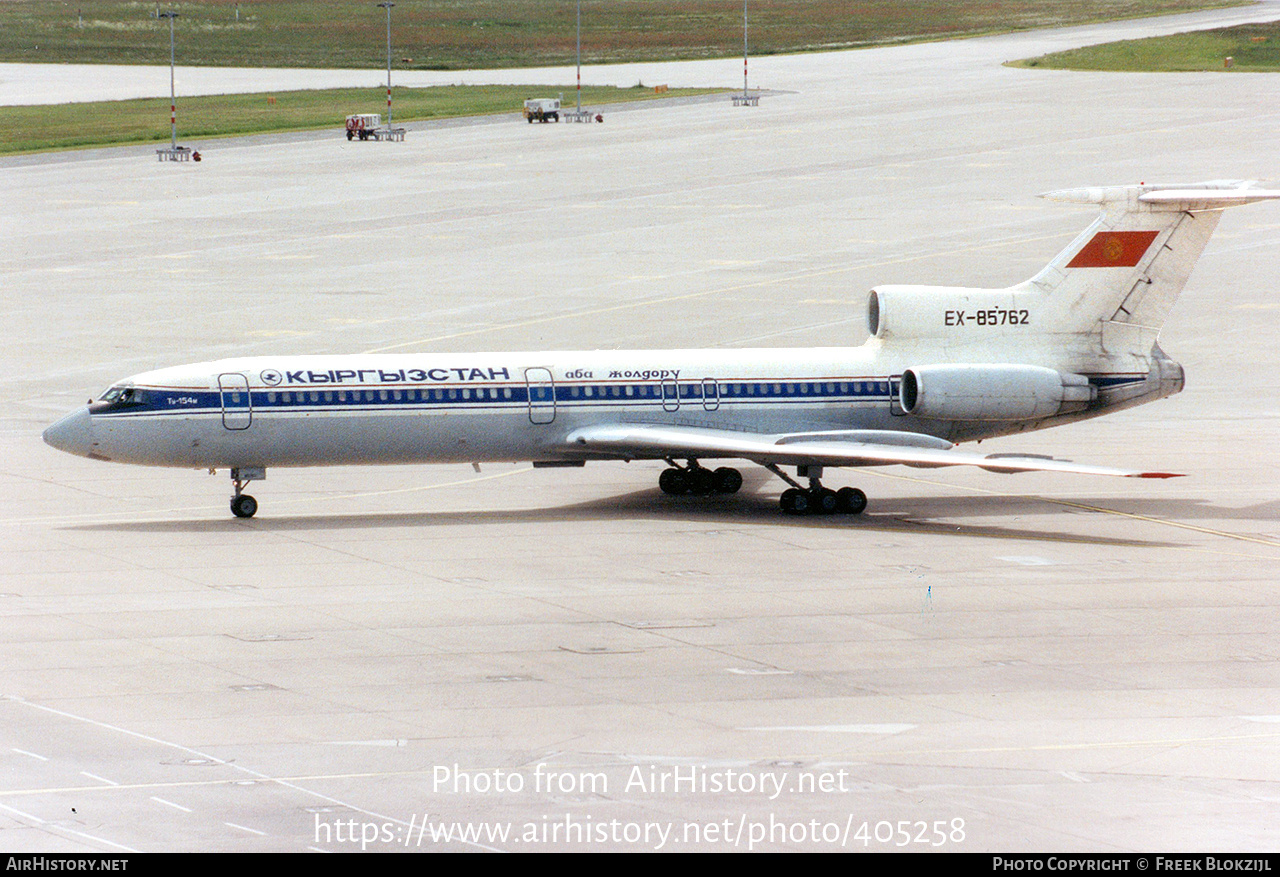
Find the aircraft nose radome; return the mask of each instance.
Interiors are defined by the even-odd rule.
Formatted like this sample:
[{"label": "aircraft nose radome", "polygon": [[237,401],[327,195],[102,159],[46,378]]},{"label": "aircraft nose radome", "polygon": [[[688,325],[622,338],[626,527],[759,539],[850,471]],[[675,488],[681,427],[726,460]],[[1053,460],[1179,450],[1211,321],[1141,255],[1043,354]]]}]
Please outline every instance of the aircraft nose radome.
[{"label": "aircraft nose radome", "polygon": [[65,416],[44,430],[42,439],[49,445],[61,451],[81,456],[89,456],[93,447],[91,418],[87,406]]}]

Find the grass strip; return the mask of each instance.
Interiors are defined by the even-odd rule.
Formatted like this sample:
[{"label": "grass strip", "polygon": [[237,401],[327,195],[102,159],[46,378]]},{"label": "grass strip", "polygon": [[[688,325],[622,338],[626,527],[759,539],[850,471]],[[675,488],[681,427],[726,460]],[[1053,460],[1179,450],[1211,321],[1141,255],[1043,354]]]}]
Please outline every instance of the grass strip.
[{"label": "grass strip", "polygon": [[[202,139],[286,131],[330,128],[339,134],[349,113],[375,112],[385,114],[385,89],[353,88],[342,89],[179,98],[178,115],[179,142],[192,146]],[[5,154],[152,142],[170,142],[168,97],[119,101],[0,108],[0,154]],[[393,110],[396,123],[411,121],[521,112],[525,98],[565,96],[566,108],[574,106],[574,88],[563,86],[449,86],[393,89]],[[639,85],[630,88],[582,87],[583,107],[590,109],[604,104],[715,93],[721,89],[672,89],[661,92]]]},{"label": "grass strip", "polygon": [[1010,63],[1013,66],[1054,69],[1126,72],[1182,72],[1195,71],[1264,72],[1280,70],[1280,23],[1265,23],[1090,46]]},{"label": "grass strip", "polygon": [[[185,65],[269,67],[380,68],[386,64],[386,16],[374,3],[345,0],[219,0],[173,3],[106,0],[0,0],[0,62],[155,64],[169,61],[169,24],[155,17],[158,11],[174,8],[177,63]],[[756,55],[898,44],[1173,13],[1240,4],[1246,0],[987,0],[979,4],[934,0],[751,0],[748,6],[751,52]],[[576,0],[399,0],[391,15],[393,60],[400,69],[470,69],[572,64],[575,58]],[[728,57],[742,54],[743,0],[582,0],[582,47],[584,64]]]}]

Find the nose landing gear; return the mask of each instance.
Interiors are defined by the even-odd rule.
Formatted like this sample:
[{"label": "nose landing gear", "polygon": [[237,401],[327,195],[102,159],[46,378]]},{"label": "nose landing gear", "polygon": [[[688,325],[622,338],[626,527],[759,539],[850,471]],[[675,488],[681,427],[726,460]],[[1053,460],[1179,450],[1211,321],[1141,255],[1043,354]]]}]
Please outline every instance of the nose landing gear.
[{"label": "nose landing gear", "polygon": [[261,467],[244,467],[231,469],[231,475],[234,491],[230,501],[230,509],[237,518],[252,518],[258,509],[258,504],[255,498],[250,495],[243,493],[244,488],[250,481],[265,479],[265,469]]}]

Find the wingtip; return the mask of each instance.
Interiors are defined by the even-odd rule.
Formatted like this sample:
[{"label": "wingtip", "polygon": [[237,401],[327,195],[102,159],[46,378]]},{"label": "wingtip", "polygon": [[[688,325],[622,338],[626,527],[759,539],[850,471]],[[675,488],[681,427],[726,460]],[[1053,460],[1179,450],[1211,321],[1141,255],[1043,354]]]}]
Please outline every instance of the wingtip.
[{"label": "wingtip", "polygon": [[1164,479],[1181,477],[1185,477],[1185,473],[1155,472],[1140,472],[1130,477],[1154,479]]}]

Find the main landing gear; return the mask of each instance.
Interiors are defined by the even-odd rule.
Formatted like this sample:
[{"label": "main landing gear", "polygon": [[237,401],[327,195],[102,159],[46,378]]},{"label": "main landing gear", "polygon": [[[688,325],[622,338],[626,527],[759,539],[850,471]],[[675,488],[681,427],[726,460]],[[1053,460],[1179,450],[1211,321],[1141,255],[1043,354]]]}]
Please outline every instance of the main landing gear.
[{"label": "main landing gear", "polygon": [[742,475],[737,469],[726,467],[710,470],[699,465],[696,460],[689,460],[687,467],[681,467],[669,458],[670,468],[663,471],[659,479],[660,490],[669,495],[689,495],[732,494],[738,492],[743,483]]},{"label": "main landing gear", "polygon": [[233,514],[239,518],[252,518],[258,509],[258,503],[253,496],[243,493],[244,488],[250,481],[265,479],[265,469],[260,467],[231,468],[231,475],[234,491],[230,501],[230,507]]},{"label": "main landing gear", "polygon": [[864,492],[857,488],[845,487],[837,491],[821,486],[822,466],[797,466],[798,477],[809,479],[809,488],[805,488],[785,474],[774,464],[768,464],[768,469],[792,486],[783,492],[780,498],[780,506],[784,512],[795,515],[818,514],[860,514],[867,507],[867,498]]},{"label": "main landing gear", "polygon": [[[810,485],[806,488],[783,472],[775,463],[764,466],[791,486],[780,496],[780,506],[784,512],[795,515],[816,514],[860,514],[867,506],[866,493],[850,486],[835,490],[821,486],[822,466],[797,466],[798,477],[808,479]],[[671,468],[664,470],[659,479],[659,488],[668,495],[703,495],[736,493],[743,484],[742,474],[736,469],[724,467],[711,470],[703,467],[691,458],[683,468],[673,460],[668,458]]]}]

